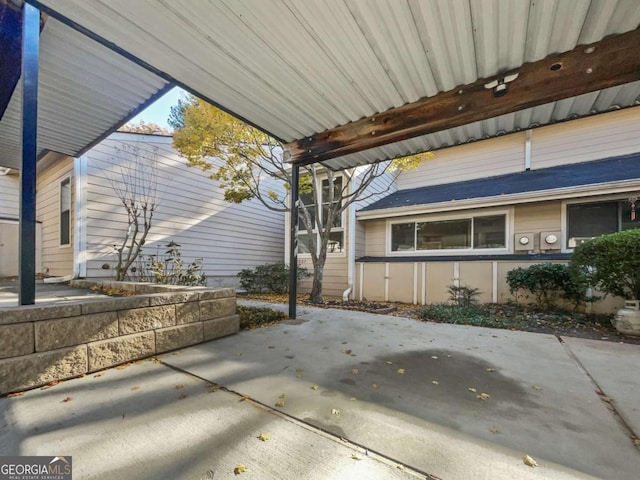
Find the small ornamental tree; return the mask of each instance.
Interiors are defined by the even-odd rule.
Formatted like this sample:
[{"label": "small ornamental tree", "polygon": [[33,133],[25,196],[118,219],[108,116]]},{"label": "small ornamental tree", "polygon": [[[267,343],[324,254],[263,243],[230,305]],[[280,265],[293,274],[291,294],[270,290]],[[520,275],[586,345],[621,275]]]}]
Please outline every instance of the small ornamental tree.
[{"label": "small ornamental tree", "polygon": [[627,300],[635,300],[640,299],[640,229],[631,229],[598,237],[576,247],[570,261],[570,268],[574,275],[586,275],[591,286],[605,293],[621,297]]},{"label": "small ornamental tree", "polygon": [[[173,145],[187,160],[189,166],[195,166],[210,174],[210,178],[219,182],[227,201],[238,203],[256,198],[266,207],[275,211],[286,212],[290,211],[287,196],[291,183],[291,169],[282,160],[283,146],[276,140],[215,107],[194,97],[189,97],[172,107],[169,123],[174,129]],[[431,152],[357,168],[343,173],[334,171],[320,164],[301,166],[299,188],[300,195],[299,208],[300,227],[307,231],[306,244],[313,266],[313,280],[309,301],[322,304],[323,272],[330,246],[332,228],[339,224],[342,214],[354,202],[385,193],[389,187],[375,188],[375,180],[388,172],[415,168],[423,159],[432,158]],[[268,186],[278,180],[284,188],[279,192]],[[222,166],[216,166],[212,159],[220,159],[224,162]]]},{"label": "small ornamental tree", "polygon": [[116,274],[116,281],[125,280],[129,270],[140,254],[152,225],[153,216],[158,206],[157,201],[157,149],[143,152],[137,145],[125,144],[121,147],[116,147],[116,153],[111,160],[116,166],[113,170],[107,171],[106,176],[112,188],[127,214],[127,228],[119,244],[114,245],[117,257]]}]

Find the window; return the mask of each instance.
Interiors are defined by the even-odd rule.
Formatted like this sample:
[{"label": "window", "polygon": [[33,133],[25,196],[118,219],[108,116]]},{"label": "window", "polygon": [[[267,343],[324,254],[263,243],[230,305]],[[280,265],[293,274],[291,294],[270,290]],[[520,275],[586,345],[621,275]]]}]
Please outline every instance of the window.
[{"label": "window", "polygon": [[506,248],[506,214],[487,216],[479,216],[446,220],[399,223],[391,224],[391,252],[412,251],[485,249]]},{"label": "window", "polygon": [[[341,214],[334,219],[331,231],[329,235],[329,239],[327,253],[344,253],[344,238],[343,215]],[[319,220],[322,226],[332,204],[329,202],[329,180],[325,179],[321,181],[320,203],[322,207]],[[313,228],[313,232],[317,237],[317,244],[319,244],[319,235],[316,225],[316,214],[313,193],[300,193],[300,202],[306,206],[312,221]],[[308,233],[304,222],[302,213],[299,213],[298,234],[298,244],[299,252],[305,254],[309,254],[308,243]],[[333,205],[338,205],[341,203],[342,191],[342,177],[334,177],[334,196]]]},{"label": "window", "polygon": [[624,230],[640,227],[640,211],[632,221],[631,205],[627,199],[577,204],[571,204],[567,206],[567,248],[573,249],[578,245],[595,237]]},{"label": "window", "polygon": [[60,245],[65,246],[70,245],[70,222],[71,196],[70,179],[68,177],[60,183],[60,229],[59,227],[60,235]]}]

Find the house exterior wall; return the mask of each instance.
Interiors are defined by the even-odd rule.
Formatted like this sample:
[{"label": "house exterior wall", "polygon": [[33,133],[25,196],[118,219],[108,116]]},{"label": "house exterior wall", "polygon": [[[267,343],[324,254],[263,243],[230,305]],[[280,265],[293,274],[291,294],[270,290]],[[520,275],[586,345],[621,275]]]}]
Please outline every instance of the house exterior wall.
[{"label": "house exterior wall", "polygon": [[19,212],[19,176],[16,174],[11,174],[7,175],[0,175],[0,219],[11,220],[17,220]]},{"label": "house exterior wall", "polygon": [[[37,180],[37,199],[36,218],[42,225],[41,258],[42,272],[51,276],[64,276],[72,274],[74,269],[73,247],[74,237],[74,210],[75,192],[74,187],[75,181],[73,173],[73,158],[63,157],[48,167],[38,171]],[[70,179],[71,196],[70,223],[70,244],[64,246],[60,246],[60,184],[66,177]]]},{"label": "house exterior wall", "polygon": [[[158,179],[158,208],[154,215],[151,230],[143,250],[146,255],[166,252],[166,244],[173,241],[181,245],[180,250],[186,265],[199,256],[204,258],[203,269],[207,277],[209,286],[235,286],[237,282],[236,274],[243,269],[281,260],[283,255],[283,239],[284,215],[267,209],[255,200],[235,205],[224,200],[223,190],[200,169],[186,167],[186,161],[173,149],[170,137],[116,133],[87,152],[87,278],[113,277],[116,260],[114,245],[122,241],[128,225],[126,213],[110,183],[109,176],[121,166],[124,155],[117,151],[124,145],[137,147],[141,155],[156,156]],[[282,188],[277,183],[272,188]]]},{"label": "house exterior wall", "polygon": [[[530,130],[530,166],[532,170],[617,156],[638,152],[639,147],[640,129],[640,106],[556,124]],[[524,171],[527,167],[526,156],[526,135],[523,131],[503,136],[435,151],[434,159],[423,162],[416,170],[400,174],[397,179],[398,190],[402,190],[446,183],[451,183]]]},{"label": "house exterior wall", "polygon": [[[398,173],[387,171],[375,179],[356,201],[345,211],[344,218],[345,252],[338,254],[328,254],[325,264],[323,279],[323,294],[328,296],[341,297],[346,289],[355,282],[357,275],[353,270],[350,281],[349,268],[350,260],[355,267],[355,258],[366,255],[366,239],[365,225],[361,222],[355,222],[355,211],[368,205],[397,190],[396,179]],[[298,254],[298,265],[313,273],[313,265],[309,254]],[[285,263],[289,263],[289,255],[290,215],[286,214],[285,253]],[[312,278],[310,277],[299,282],[299,293],[309,293],[312,285]],[[359,184],[359,179],[367,167],[358,167],[354,173],[355,177],[354,184],[356,188]],[[354,297],[357,286],[354,285]]]},{"label": "house exterior wall", "polygon": [[[363,212],[366,219],[357,221],[359,229],[365,231],[364,259],[356,265],[358,299],[423,303],[443,302],[449,300],[448,285],[467,285],[481,290],[479,300],[483,302],[504,302],[514,299],[506,283],[507,272],[514,268],[551,261],[566,263],[571,250],[566,247],[566,210],[569,203],[623,199],[632,196],[640,197],[640,189],[632,185],[624,189],[572,195],[570,191],[548,198],[540,196],[534,200],[519,199],[515,204],[501,206],[498,199],[486,208],[457,205],[451,201],[450,205],[426,206],[422,214],[418,205],[407,215],[395,212],[387,218],[382,218],[383,213]],[[531,130],[528,134],[523,132],[437,151],[434,159],[421,164],[416,171],[400,174],[397,180],[398,189],[402,190],[444,183],[451,183],[522,171],[528,166],[533,170],[624,155],[640,151],[640,106]],[[488,212],[492,210],[507,210],[507,247],[493,258],[486,259],[478,256],[489,253],[478,250],[457,252],[455,261],[444,258],[451,252],[443,251],[416,252],[410,251],[390,252],[390,222],[438,220]],[[621,307],[623,303],[620,298],[607,298],[592,305],[593,310],[610,313]],[[533,236],[534,243],[522,249],[517,248],[517,239],[526,233]],[[545,245],[542,239],[548,233],[556,233],[560,240],[552,246]],[[538,260],[534,254],[551,255],[550,260]],[[530,256],[532,259],[508,259],[516,255]],[[527,158],[527,141],[530,147],[530,157]],[[555,260],[553,254],[565,254]]]}]

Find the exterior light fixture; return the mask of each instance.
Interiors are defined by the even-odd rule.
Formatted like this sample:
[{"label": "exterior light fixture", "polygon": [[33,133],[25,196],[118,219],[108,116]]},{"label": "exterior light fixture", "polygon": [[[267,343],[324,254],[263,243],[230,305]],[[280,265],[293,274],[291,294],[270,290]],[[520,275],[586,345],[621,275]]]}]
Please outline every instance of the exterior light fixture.
[{"label": "exterior light fixture", "polygon": [[494,80],[484,85],[486,89],[492,89],[494,97],[501,97],[505,95],[508,91],[508,84],[512,82],[518,78],[519,74],[515,72],[515,74],[508,75],[501,79]]}]

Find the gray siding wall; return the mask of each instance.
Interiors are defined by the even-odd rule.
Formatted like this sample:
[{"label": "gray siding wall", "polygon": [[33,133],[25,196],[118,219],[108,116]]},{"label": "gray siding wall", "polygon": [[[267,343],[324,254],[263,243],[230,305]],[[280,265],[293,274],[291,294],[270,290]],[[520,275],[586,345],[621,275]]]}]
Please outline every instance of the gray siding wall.
[{"label": "gray siding wall", "polygon": [[[204,270],[209,280],[209,285],[234,285],[239,270],[282,260],[284,248],[284,215],[267,209],[255,200],[236,205],[224,200],[222,189],[201,170],[187,167],[186,162],[171,146],[171,138],[157,136],[116,133],[92,149],[88,154],[87,247],[88,254],[87,277],[112,276],[115,263],[114,244],[121,240],[127,228],[126,213],[111,186],[106,172],[112,172],[123,161],[118,156],[117,146],[124,144],[136,145],[142,155],[152,155],[155,148],[158,168],[158,208],[154,216],[152,229],[143,250],[144,254],[164,253],[166,244],[172,240],[181,245],[180,251],[186,264],[197,257],[204,257]],[[101,267],[105,264],[111,266],[107,271]]]},{"label": "gray siding wall", "polygon": [[18,204],[19,198],[19,175],[0,175],[0,218],[17,219],[19,208]]},{"label": "gray siding wall", "polygon": [[[74,217],[74,206],[75,197],[73,171],[73,158],[63,157],[42,171],[38,171],[37,184],[37,212],[36,219],[42,223],[42,271],[52,276],[65,276],[73,273],[73,253],[74,231],[73,227]],[[71,194],[71,208],[70,213],[71,231],[70,245],[60,246],[60,182],[66,178],[70,178]]]},{"label": "gray siding wall", "polygon": [[[538,169],[573,163],[583,162],[628,154],[640,151],[640,106],[543,127],[531,130],[531,169]],[[398,189],[402,190],[488,177],[525,170],[525,132],[518,132],[512,134],[436,151],[434,159],[423,162],[416,170],[400,174],[398,178]]]}]

